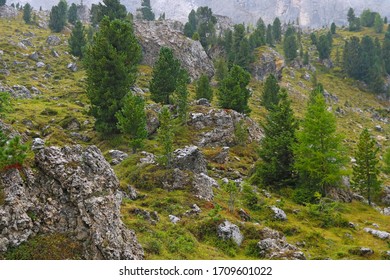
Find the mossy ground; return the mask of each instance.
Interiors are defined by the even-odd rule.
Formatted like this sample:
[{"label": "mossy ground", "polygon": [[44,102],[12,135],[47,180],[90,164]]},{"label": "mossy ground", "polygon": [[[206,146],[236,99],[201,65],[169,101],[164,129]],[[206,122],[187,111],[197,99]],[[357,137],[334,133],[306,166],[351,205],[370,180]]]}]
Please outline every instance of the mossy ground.
[{"label": "mossy ground", "polygon": [[[30,89],[34,86],[43,93],[34,99],[20,99],[12,101],[14,110],[5,116],[5,122],[12,124],[17,130],[31,134],[29,143],[34,135],[44,138],[47,145],[92,144],[97,145],[107,157],[109,149],[118,149],[129,153],[130,157],[114,168],[124,190],[129,183],[139,190],[141,196],[137,201],[124,200],[121,211],[124,223],[136,232],[138,239],[144,248],[147,259],[259,259],[256,244],[260,238],[260,229],[266,226],[279,230],[285,234],[288,242],[292,244],[300,243],[305,245],[301,248],[309,259],[358,259],[363,258],[349,253],[358,246],[370,247],[375,253],[368,259],[381,259],[383,251],[390,250],[389,242],[375,238],[362,230],[376,222],[382,230],[390,232],[390,218],[382,215],[371,207],[359,202],[337,205],[337,215],[319,214],[309,207],[296,204],[291,200],[291,190],[287,189],[273,194],[271,198],[263,196],[261,190],[256,195],[257,203],[249,206],[243,193],[238,194],[235,210],[242,208],[252,216],[251,222],[241,222],[237,211],[228,212],[228,194],[221,189],[216,189],[214,202],[205,202],[194,197],[188,189],[169,192],[161,188],[161,178],[170,173],[159,167],[137,165],[141,155],[131,153],[126,136],[119,135],[101,136],[93,130],[94,119],[88,114],[89,102],[84,90],[85,73],[81,62],[69,55],[66,41],[69,34],[57,34],[64,43],[59,46],[50,47],[45,42],[51,31],[24,24],[20,17],[15,20],[0,19],[0,50],[4,51],[3,59],[12,73],[8,76],[1,75],[0,81],[4,86],[23,85]],[[317,78],[326,90],[338,98],[338,102],[331,105],[333,112],[339,107],[346,113],[337,115],[339,132],[345,135],[346,154],[352,156],[358,136],[363,127],[368,127],[383,149],[389,145],[389,126],[372,119],[373,112],[381,112],[390,105],[381,101],[373,94],[364,90],[360,83],[344,77],[339,67],[327,69],[318,62],[314,50],[311,54],[311,63],[317,68]],[[63,236],[38,236],[3,256],[7,258],[32,259],[79,258],[79,250]],[[230,159],[225,165],[209,161],[209,175],[229,174],[229,170],[238,171],[243,175],[250,175],[257,158],[257,142],[250,145],[231,147],[229,154]],[[312,83],[300,77],[308,70],[285,67],[281,86],[287,87],[297,117],[302,120]],[[230,242],[223,242],[217,239],[216,226],[225,219],[237,224],[245,237],[241,248]],[[250,86],[254,92],[250,100],[251,118],[262,123],[267,112],[260,104],[263,84],[252,80]],[[189,127],[179,127],[175,134],[175,148],[179,148],[194,142],[199,132]],[[88,143],[70,137],[70,132],[63,123],[74,117],[81,123],[81,133],[93,139]],[[362,36],[367,33],[376,36],[372,30],[365,29],[358,33],[338,30],[333,42],[341,54],[344,38],[354,35]],[[147,91],[145,97],[149,97],[147,90],[152,70],[150,66],[140,66],[137,86]],[[135,208],[158,212],[160,221],[155,225],[131,212]],[[280,206],[288,216],[287,222],[274,220],[269,210],[270,205]],[[35,45],[24,50],[12,45],[10,41],[18,42],[26,38],[25,34],[30,31],[36,35],[29,40]],[[144,150],[158,155],[162,152],[158,142],[153,135],[145,144]],[[52,69],[36,68],[35,63],[26,56],[37,50],[43,57],[42,61]],[[194,202],[203,210],[197,217],[186,217],[182,215]],[[201,150],[209,160],[218,153],[218,149],[205,148]],[[80,71],[73,72],[66,68],[69,62],[77,62]],[[168,215],[181,216],[182,220],[175,226],[169,220]],[[303,35],[304,50],[309,47],[309,35]],[[28,63],[28,68],[18,68],[14,60]],[[194,100],[194,85],[189,85],[190,98]],[[356,229],[345,226],[345,221],[354,222]],[[390,178],[381,174],[384,184],[390,184]],[[376,124],[382,125],[384,132],[373,130]],[[52,54],[53,49],[61,56],[56,59]],[[26,120],[32,121],[33,126],[26,127]],[[68,249],[61,251],[63,244],[69,245]],[[191,110],[202,110],[195,105]],[[34,154],[29,153],[29,164]],[[51,73],[51,77],[45,78],[45,73]],[[335,59],[335,47],[331,55]],[[215,97],[212,105],[218,105]]]}]

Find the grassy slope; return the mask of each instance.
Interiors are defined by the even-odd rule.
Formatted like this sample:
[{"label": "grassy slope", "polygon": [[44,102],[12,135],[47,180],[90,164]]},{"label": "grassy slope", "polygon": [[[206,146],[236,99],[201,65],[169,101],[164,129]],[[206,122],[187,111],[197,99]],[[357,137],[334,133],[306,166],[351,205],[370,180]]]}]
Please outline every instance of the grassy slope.
[{"label": "grassy slope", "polygon": [[[169,192],[153,186],[163,172],[140,168],[135,165],[141,156],[137,154],[132,156],[114,168],[123,186],[136,183],[133,179],[146,174],[148,181],[142,182],[143,188],[138,184],[134,185],[144,197],[134,202],[126,200],[123,202],[122,213],[125,224],[136,231],[139,240],[145,249],[147,259],[250,259],[257,258],[254,252],[255,245],[259,238],[259,230],[265,226],[280,230],[286,235],[287,241],[293,244],[304,241],[306,244],[302,249],[309,259],[353,259],[361,257],[349,254],[349,250],[359,246],[371,247],[375,252],[370,259],[380,259],[382,251],[389,250],[389,243],[375,238],[361,230],[375,222],[383,230],[390,232],[390,217],[382,216],[375,210],[358,202],[339,205],[340,220],[354,222],[358,228],[328,226],[320,226],[327,217],[319,217],[312,214],[307,207],[294,204],[289,198],[289,190],[284,191],[283,195],[273,194],[271,198],[262,197],[261,192],[257,195],[259,201],[256,210],[249,210],[241,194],[236,203],[236,209],[244,208],[258,224],[240,222],[238,213],[229,213],[227,205],[228,195],[222,190],[215,190],[215,199],[213,204],[196,199],[186,190]],[[36,87],[44,93],[36,99],[13,101],[14,111],[6,116],[6,121],[22,132],[27,130],[22,120],[28,119],[33,121],[34,127],[28,129],[32,135],[41,133],[43,128],[50,124],[51,133],[45,137],[46,143],[54,145],[64,145],[78,143],[83,145],[95,144],[106,154],[109,149],[118,149],[129,152],[126,137],[114,136],[108,139],[100,139],[93,130],[93,119],[86,114],[88,107],[77,106],[76,101],[89,104],[83,88],[84,71],[72,72],[66,68],[67,64],[74,60],[67,52],[66,43],[56,47],[48,47],[45,42],[49,31],[26,25],[20,19],[9,21],[0,18],[0,49],[5,52],[3,58],[12,74],[8,77],[0,76],[0,82],[10,86],[17,84]],[[338,118],[339,129],[346,137],[345,142],[348,148],[348,153],[352,155],[353,147],[362,127],[368,127],[375,136],[388,137],[389,127],[384,127],[387,134],[376,132],[373,128],[377,123],[370,118],[371,113],[365,110],[380,110],[390,105],[379,102],[371,93],[360,90],[356,81],[344,78],[337,69],[328,70],[314,62],[318,72],[318,81],[324,84],[325,89],[339,98],[339,103],[331,105],[333,110],[341,106],[347,114]],[[312,84],[300,78],[305,71],[285,68],[282,85],[290,88],[289,92],[297,116],[301,118],[304,114],[306,100]],[[256,145],[250,145],[244,148],[234,146],[230,151],[230,161],[225,165],[209,163],[209,174],[231,168],[247,175],[256,159]],[[246,239],[240,248],[231,243],[219,241],[216,235],[216,227],[224,218],[238,224]],[[69,138],[69,132],[61,128],[61,121],[69,115],[76,117],[83,125],[81,133],[92,137],[91,144]],[[263,120],[266,112],[259,104],[262,88],[262,84],[252,81],[251,86],[255,92],[250,105],[252,109],[251,117],[258,121]],[[28,54],[38,50],[44,57],[43,62],[52,66],[52,78],[44,79],[45,68],[36,69],[34,61],[28,59],[24,54]],[[172,225],[168,218],[168,214],[181,215],[195,203],[203,210],[199,217],[191,218],[183,217],[179,225]],[[159,213],[160,221],[155,226],[131,212],[135,207]],[[32,31],[36,36],[31,39],[35,47],[23,50],[9,44],[10,39],[18,43],[27,31]],[[180,148],[189,143],[196,132],[188,128],[183,128],[178,131],[175,145]],[[269,205],[278,205],[288,214],[288,221],[282,222],[272,220],[268,209]],[[151,75],[151,67],[141,66],[137,84],[142,88],[146,88]],[[151,139],[146,142],[145,150],[155,153],[160,152],[156,139]],[[19,247],[23,251],[34,250],[36,242],[51,245],[45,238],[32,240],[31,246]],[[26,61],[29,65],[29,69],[19,69],[13,65],[13,60]],[[343,38],[353,34],[343,31],[335,39],[335,45],[343,45]],[[345,106],[347,100],[351,108],[361,108],[364,113],[356,113]],[[212,149],[204,149],[205,157],[211,157],[216,151]],[[48,108],[56,112],[54,116],[41,115]],[[51,48],[60,53],[60,58],[54,58],[51,54]],[[68,35],[59,35],[65,43]],[[378,142],[385,146],[389,145],[383,139]],[[194,87],[190,86],[191,96],[194,96]],[[18,252],[13,252],[9,257],[18,256]],[[305,46],[309,38],[304,36]],[[218,211],[216,205],[220,205],[222,210]],[[372,31],[364,30],[361,34]],[[382,178],[389,183],[389,178]]]}]

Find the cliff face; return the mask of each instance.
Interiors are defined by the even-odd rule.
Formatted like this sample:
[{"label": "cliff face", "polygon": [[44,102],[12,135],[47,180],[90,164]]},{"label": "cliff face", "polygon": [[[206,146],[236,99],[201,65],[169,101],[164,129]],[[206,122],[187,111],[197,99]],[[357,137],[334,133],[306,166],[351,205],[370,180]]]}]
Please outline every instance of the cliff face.
[{"label": "cliff face", "polygon": [[126,228],[120,218],[120,207],[123,196],[119,190],[119,182],[108,162],[106,162],[99,149],[93,146],[84,149],[79,145],[60,149],[56,147],[42,148],[37,151],[35,159],[36,170],[27,169],[22,172],[15,169],[9,170],[2,174],[0,178],[0,185],[4,191],[4,203],[0,207],[0,253],[27,240],[37,234],[66,233],[75,241],[82,243],[84,250],[84,259],[108,259],[112,260],[125,259],[143,259],[143,249],[137,241],[134,232]]}]

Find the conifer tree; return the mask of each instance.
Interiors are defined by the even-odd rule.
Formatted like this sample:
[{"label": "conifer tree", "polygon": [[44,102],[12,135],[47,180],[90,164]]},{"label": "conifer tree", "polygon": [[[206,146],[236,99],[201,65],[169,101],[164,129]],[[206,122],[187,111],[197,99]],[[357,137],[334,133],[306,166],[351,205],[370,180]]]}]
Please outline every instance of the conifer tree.
[{"label": "conifer tree", "polygon": [[285,55],[287,61],[291,62],[292,61],[297,57],[297,53],[298,47],[296,36],[294,29],[292,27],[288,27],[288,28],[285,35],[283,43],[283,47]]},{"label": "conifer tree", "polygon": [[317,49],[319,53],[319,58],[322,60],[327,59],[330,57],[331,49],[331,44],[328,37],[325,35],[321,35],[319,38],[318,44],[317,45]]},{"label": "conifer tree", "polygon": [[212,101],[213,95],[213,90],[211,86],[210,85],[209,77],[207,75],[203,74],[202,74],[196,84],[196,98],[199,99],[204,98],[210,101]]},{"label": "conifer tree", "polygon": [[377,33],[381,33],[383,32],[384,22],[380,15],[377,13],[375,14],[374,23],[374,28],[376,32]]},{"label": "conifer tree", "polygon": [[272,30],[273,37],[276,42],[280,42],[282,37],[282,31],[280,19],[277,17],[276,17],[273,23]]},{"label": "conifer tree", "polygon": [[5,169],[14,168],[20,168],[24,161],[26,157],[27,146],[22,144],[19,136],[14,136],[16,137],[10,138],[6,137],[0,128],[0,172]]},{"label": "conifer tree", "polygon": [[73,28],[72,32],[68,41],[71,54],[77,57],[82,58],[84,50],[85,47],[87,42],[86,37],[85,29],[81,22],[77,21],[74,28]]},{"label": "conifer tree", "polygon": [[4,6],[6,4],[6,0],[0,0],[0,6]]},{"label": "conifer tree", "polygon": [[116,125],[118,121],[115,115],[123,106],[123,99],[135,81],[137,76],[137,67],[141,57],[141,49],[133,31],[132,25],[128,22],[117,20],[110,21],[106,16],[100,23],[99,30],[95,35],[93,44],[86,49],[85,58],[85,62],[87,77],[87,94],[91,102],[91,114],[96,118],[95,127],[98,132],[110,134],[109,133],[117,132]]},{"label": "conifer tree", "polygon": [[260,143],[259,155],[261,160],[256,167],[256,172],[253,180],[265,186],[270,186],[278,188],[286,186],[291,186],[296,178],[294,171],[294,161],[293,146],[296,142],[295,133],[297,129],[297,122],[291,108],[291,102],[288,98],[286,90],[282,90],[279,96],[279,103],[267,114],[266,121],[263,127],[264,131],[264,137]]},{"label": "conifer tree", "polygon": [[228,76],[220,83],[218,91],[219,103],[222,108],[235,110],[238,112],[248,114],[250,111],[248,104],[250,93],[246,86],[249,84],[250,78],[250,74],[238,65],[233,65],[229,72]]},{"label": "conifer tree", "polygon": [[[385,38],[385,39],[382,46],[382,59],[384,63],[385,71],[388,73],[386,74],[390,74],[390,37],[389,35],[389,38]],[[390,35],[390,33],[388,34]]]},{"label": "conifer tree", "polygon": [[150,91],[152,100],[159,103],[168,104],[172,104],[171,96],[176,89],[177,83],[177,79],[181,70],[180,61],[174,57],[172,49],[163,46],[160,50],[159,57],[153,68],[152,77],[149,86]]},{"label": "conifer tree", "polygon": [[166,168],[170,168],[171,163],[172,159],[173,148],[174,134],[173,129],[172,116],[168,108],[164,106],[161,111],[158,118],[159,118],[160,126],[158,130],[158,140],[162,148],[162,155],[160,159],[162,165],[166,167]]},{"label": "conifer tree", "polygon": [[331,34],[336,34],[336,24],[333,22],[331,25]]},{"label": "conifer tree", "polygon": [[374,194],[377,193],[380,188],[380,183],[378,179],[379,172],[377,154],[378,150],[379,150],[367,129],[364,129],[360,135],[358,144],[357,149],[355,154],[356,162],[353,167],[352,186],[356,189],[360,191],[360,193],[366,195],[370,206]]},{"label": "conifer tree", "polygon": [[142,18],[146,20],[151,21],[155,20],[155,15],[152,10],[150,0],[142,0],[141,2],[141,6],[140,10],[142,15]]},{"label": "conifer tree", "polygon": [[267,26],[266,35],[266,43],[271,46],[273,46],[274,42],[274,39],[272,31],[272,26],[270,24]]},{"label": "conifer tree", "polygon": [[118,121],[117,125],[121,132],[130,136],[130,146],[131,146],[134,154],[137,150],[143,147],[143,143],[147,136],[146,123],[145,102],[143,98],[130,92],[125,97],[123,101],[123,108],[115,114]]},{"label": "conifer tree", "polygon": [[175,92],[175,103],[177,107],[177,109],[178,117],[182,124],[186,125],[188,115],[189,105],[188,98],[189,94],[187,86],[190,81],[190,79],[187,71],[183,69],[181,69],[177,82],[177,84]]},{"label": "conifer tree", "polygon": [[11,111],[11,98],[9,93],[8,92],[4,92],[0,91],[0,117],[2,118],[4,117],[4,113]]},{"label": "conifer tree", "polygon": [[386,174],[390,174],[390,147],[388,148],[387,149],[383,158],[384,164],[384,171]]},{"label": "conifer tree", "polygon": [[197,28],[197,23],[196,14],[195,10],[192,9],[188,16],[188,22],[185,24],[184,29],[184,33],[187,37],[192,38],[193,34],[196,32]]},{"label": "conifer tree", "polygon": [[316,192],[321,193],[325,197],[330,187],[336,187],[341,178],[341,167],[343,166],[345,159],[341,145],[341,136],[336,133],[336,119],[333,113],[328,111],[325,99],[318,88],[312,93],[302,125],[302,129],[296,133],[298,142],[294,147],[294,153],[295,161],[294,166],[298,173],[303,187],[312,195]]},{"label": "conifer tree", "polygon": [[273,109],[273,107],[277,105],[279,101],[279,92],[280,88],[278,82],[278,81],[274,75],[270,74],[267,78],[265,82],[262,97],[262,105],[269,111]]},{"label": "conifer tree", "polygon": [[67,2],[64,0],[60,0],[60,1],[57,6],[53,6],[50,13],[49,24],[49,28],[54,32],[61,32],[65,26],[67,21],[67,15],[68,9]]},{"label": "conifer tree", "polygon": [[227,63],[224,58],[219,58],[214,62],[215,70],[215,77],[218,82],[220,82],[227,76],[229,71]]},{"label": "conifer tree", "polygon": [[92,4],[91,11],[91,20],[93,25],[97,25],[106,15],[110,20],[119,19],[123,20],[126,18],[127,14],[127,10],[125,6],[121,4],[120,0],[102,0],[103,3],[99,2],[99,4],[95,5],[96,4]]},{"label": "conifer tree", "polygon": [[31,18],[32,8],[30,4],[28,3],[26,3],[23,9],[23,20],[24,20],[26,24],[30,24],[31,22]]},{"label": "conifer tree", "polygon": [[69,8],[68,15],[68,22],[74,25],[75,25],[78,20],[78,15],[77,13],[78,9],[76,4],[74,3],[73,2]]},{"label": "conifer tree", "polygon": [[308,51],[305,51],[304,54],[303,59],[303,63],[304,65],[308,65],[309,63],[309,55]]}]

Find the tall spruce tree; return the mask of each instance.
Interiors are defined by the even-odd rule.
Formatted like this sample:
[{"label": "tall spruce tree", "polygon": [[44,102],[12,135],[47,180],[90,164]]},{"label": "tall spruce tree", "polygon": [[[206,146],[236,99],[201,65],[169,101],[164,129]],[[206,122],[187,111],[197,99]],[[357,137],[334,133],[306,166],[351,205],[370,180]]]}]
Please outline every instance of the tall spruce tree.
[{"label": "tall spruce tree", "polygon": [[270,74],[267,78],[264,85],[262,96],[262,104],[266,109],[270,111],[271,110],[278,104],[279,100],[279,91],[280,89],[277,78],[272,74]]},{"label": "tall spruce tree", "polygon": [[123,99],[126,95],[136,79],[138,70],[137,67],[141,57],[141,48],[134,34],[132,25],[128,22],[117,20],[110,21],[107,16],[100,22],[100,27],[94,38],[93,44],[86,49],[85,59],[85,64],[87,76],[87,94],[91,102],[91,114],[96,118],[95,127],[97,131],[108,134],[117,132],[116,125],[118,121],[115,115],[123,106]]},{"label": "tall spruce tree", "polygon": [[6,4],[6,0],[0,0],[0,6],[4,6]]},{"label": "tall spruce tree", "polygon": [[31,22],[32,16],[31,18],[32,9],[31,5],[28,3],[26,3],[23,9],[23,20],[24,20],[26,24],[30,24]]},{"label": "tall spruce tree", "polygon": [[68,9],[67,2],[64,0],[59,0],[61,1],[57,5],[52,7],[50,14],[49,21],[49,28],[54,32],[61,32],[65,26],[67,21],[67,15]]},{"label": "tall spruce tree", "polygon": [[111,20],[118,19],[124,20],[127,16],[127,10],[125,6],[121,4],[120,0],[102,0],[103,3],[99,2],[97,5],[93,4],[92,3],[91,12],[91,20],[93,25],[98,25],[101,20],[106,16]]},{"label": "tall spruce tree", "polygon": [[331,34],[336,34],[336,24],[333,22],[332,21],[330,32],[331,30]]},{"label": "tall spruce tree", "polygon": [[298,173],[302,186],[305,190],[305,192],[310,194],[309,201],[313,197],[314,193],[318,192],[325,196],[327,195],[329,188],[337,186],[341,178],[341,168],[345,162],[345,158],[341,144],[342,137],[336,131],[336,118],[333,113],[328,111],[325,99],[321,93],[321,88],[319,87],[312,93],[302,125],[302,129],[297,132],[297,138],[298,142],[294,147],[294,153],[295,161],[294,166]]},{"label": "tall spruce tree", "polygon": [[222,108],[235,110],[238,112],[247,114],[250,113],[250,109],[248,105],[248,101],[250,96],[250,91],[246,88],[250,81],[250,74],[238,65],[233,65],[229,72],[228,76],[220,83],[218,91],[219,104]]},{"label": "tall spruce tree", "polygon": [[374,23],[374,28],[377,34],[378,33],[382,33],[383,31],[384,26],[384,22],[381,16],[377,13],[375,14]]},{"label": "tall spruce tree", "polygon": [[273,22],[272,31],[273,37],[276,42],[280,42],[282,37],[282,31],[280,19],[277,16]]},{"label": "tall spruce tree", "polygon": [[266,35],[266,43],[271,46],[273,46],[274,42],[274,38],[272,30],[272,26],[270,24],[267,26]]},{"label": "tall spruce tree", "polygon": [[383,159],[384,163],[384,167],[383,169],[386,174],[390,174],[390,147],[388,147],[384,155]]},{"label": "tall spruce tree", "polygon": [[284,37],[283,46],[284,51],[286,59],[289,62],[293,61],[297,56],[298,45],[296,37],[296,33],[293,27],[289,26]]},{"label": "tall spruce tree", "polygon": [[172,104],[171,96],[176,89],[177,85],[177,80],[179,76],[181,69],[180,61],[176,59],[171,48],[163,47],[160,50],[159,57],[153,68],[152,77],[149,86],[151,97],[153,101],[165,104]]},{"label": "tall spruce tree", "polygon": [[146,121],[145,102],[143,98],[130,92],[125,97],[123,100],[123,108],[115,114],[118,121],[117,125],[121,132],[130,136],[130,142],[129,144],[135,154],[138,148],[139,149],[143,147],[143,143],[146,138],[148,134],[146,128]]},{"label": "tall spruce tree", "polygon": [[195,10],[192,9],[188,16],[188,22],[185,24],[184,29],[184,33],[187,37],[192,38],[193,34],[197,31],[197,23],[196,14]]},{"label": "tall spruce tree", "polygon": [[372,201],[374,194],[378,192],[380,188],[380,183],[378,179],[379,172],[377,154],[379,150],[367,129],[364,129],[360,135],[358,144],[357,149],[355,153],[356,162],[353,167],[352,186],[362,194],[366,196],[370,206]]},{"label": "tall spruce tree", "polygon": [[200,78],[198,80],[196,84],[196,98],[199,99],[204,98],[210,101],[212,101],[213,97],[213,90],[210,84],[210,81],[208,76],[204,74],[202,74]]},{"label": "tall spruce tree", "polygon": [[160,127],[158,128],[157,137],[159,142],[162,147],[162,154],[160,158],[161,164],[166,168],[170,168],[172,160],[173,147],[174,135],[174,126],[172,121],[172,117],[171,113],[168,108],[164,106],[161,111],[158,118],[159,119]]},{"label": "tall spruce tree", "polygon": [[317,46],[317,49],[319,53],[319,58],[322,60],[327,59],[330,57],[331,51],[331,43],[327,35],[321,35],[319,38]]},{"label": "tall spruce tree", "polygon": [[187,123],[189,106],[188,98],[189,96],[188,88],[187,87],[190,80],[188,73],[186,70],[182,69],[179,74],[179,75],[175,92],[175,103],[177,107],[177,109],[178,117],[181,122],[181,124],[185,125]]},{"label": "tall spruce tree", "polygon": [[77,57],[82,58],[84,50],[85,47],[87,43],[85,29],[81,22],[77,21],[74,28],[73,28],[72,32],[68,41],[71,54]]},{"label": "tall spruce tree", "polygon": [[253,177],[254,181],[260,183],[264,186],[271,186],[277,188],[293,185],[296,178],[294,171],[294,161],[293,146],[296,142],[296,138],[295,133],[298,126],[291,107],[291,102],[288,98],[286,90],[282,90],[279,96],[279,103],[267,114],[266,121],[263,127],[264,131],[264,137],[260,142],[259,154],[261,161],[257,164],[256,169],[255,176]]},{"label": "tall spruce tree", "polygon": [[141,6],[140,11],[142,15],[142,19],[149,20],[147,21],[151,21],[155,20],[155,14],[153,13],[151,5],[150,0],[142,0],[141,2]]},{"label": "tall spruce tree", "polygon": [[76,4],[74,3],[73,2],[69,8],[68,15],[68,22],[74,25],[75,25],[78,20],[78,9]]}]

